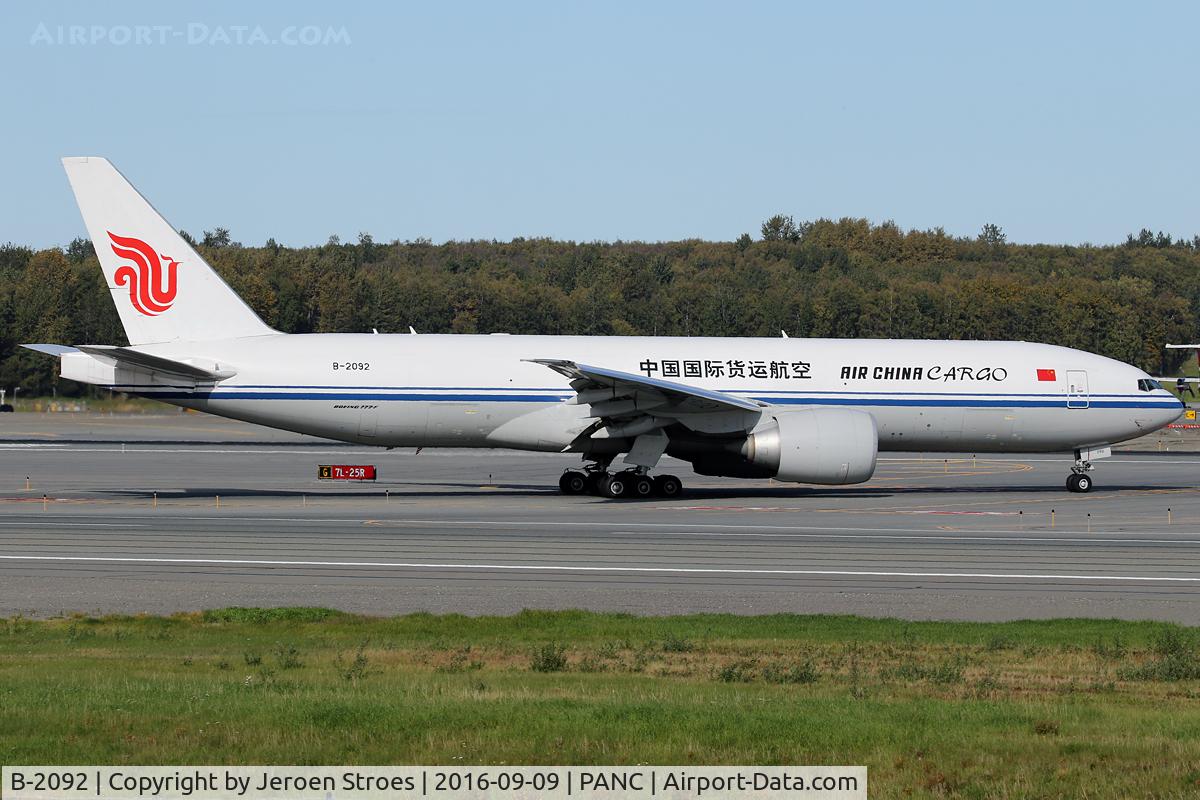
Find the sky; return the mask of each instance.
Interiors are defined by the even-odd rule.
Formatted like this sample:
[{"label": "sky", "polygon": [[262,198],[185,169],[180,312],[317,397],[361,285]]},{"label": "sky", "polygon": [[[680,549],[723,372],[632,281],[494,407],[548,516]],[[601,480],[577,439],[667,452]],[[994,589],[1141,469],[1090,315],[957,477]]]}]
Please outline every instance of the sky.
[{"label": "sky", "polygon": [[58,159],[67,155],[104,155],[176,226],[195,234],[221,225],[244,244],[309,245],[368,232],[378,241],[496,239],[538,235],[578,241],[732,239],[779,212],[801,220],[850,216],[971,237],[991,221],[1016,242],[1113,243],[1144,227],[1190,238],[1200,232],[1196,151],[1200,122],[1200,4],[1069,2],[612,2],[415,3],[204,2],[7,3],[0,7],[0,92],[6,111],[0,124],[0,240],[40,247],[63,244],[85,232]]}]

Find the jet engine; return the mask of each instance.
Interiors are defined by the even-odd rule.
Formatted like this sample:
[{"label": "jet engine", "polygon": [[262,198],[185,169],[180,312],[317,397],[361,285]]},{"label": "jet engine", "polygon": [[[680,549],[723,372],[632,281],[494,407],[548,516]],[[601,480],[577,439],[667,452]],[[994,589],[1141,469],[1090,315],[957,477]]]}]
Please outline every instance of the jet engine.
[{"label": "jet engine", "polygon": [[877,427],[873,416],[866,412],[841,408],[812,407],[764,414],[762,422],[743,440],[737,453],[710,454],[693,456],[693,466],[698,473],[731,477],[773,477],[781,481],[834,485],[860,483],[872,477],[876,464],[878,445]]},{"label": "jet engine", "polygon": [[806,408],[776,413],[748,436],[740,453],[749,463],[768,469],[777,480],[819,484],[848,484],[864,482],[872,476],[876,465],[878,445],[877,427],[873,416],[863,411],[835,408]]}]

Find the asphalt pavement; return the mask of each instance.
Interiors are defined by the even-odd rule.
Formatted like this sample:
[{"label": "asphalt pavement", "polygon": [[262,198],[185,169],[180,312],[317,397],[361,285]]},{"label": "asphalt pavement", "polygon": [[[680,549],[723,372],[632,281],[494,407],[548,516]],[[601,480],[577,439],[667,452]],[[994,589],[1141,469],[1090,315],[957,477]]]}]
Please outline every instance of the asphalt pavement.
[{"label": "asphalt pavement", "polygon": [[[1071,459],[1056,455],[883,454],[876,478],[863,486],[824,488],[695,476],[681,461],[662,465],[685,480],[686,494],[677,500],[617,501],[559,495],[556,477],[578,457],[505,451],[381,450],[329,442],[200,415],[14,414],[0,424],[0,614],[159,613],[234,605],[322,605],[375,615],[416,611],[508,614],[524,608],[582,608],[640,613],[850,613],[918,619],[986,620],[1074,616],[1172,620],[1200,625],[1200,463],[1190,432],[1164,432],[1099,461],[1094,492],[1076,496],[1062,488]],[[318,464],[374,464],[380,479],[364,485],[318,481]]]}]

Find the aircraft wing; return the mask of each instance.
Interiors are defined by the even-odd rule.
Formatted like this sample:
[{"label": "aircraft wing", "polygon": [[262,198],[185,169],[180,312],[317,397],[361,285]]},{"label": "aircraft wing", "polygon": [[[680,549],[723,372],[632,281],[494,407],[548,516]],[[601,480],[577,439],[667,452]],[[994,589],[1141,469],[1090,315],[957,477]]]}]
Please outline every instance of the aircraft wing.
[{"label": "aircraft wing", "polygon": [[766,405],[723,392],[704,389],[670,381],[583,364],[568,360],[530,359],[533,363],[542,364],[571,379],[571,387],[577,391],[575,403],[591,405],[597,416],[624,416],[639,413],[666,415],[706,413],[726,411],[758,411]]},{"label": "aircraft wing", "polygon": [[652,468],[669,443],[663,428],[678,424],[690,430],[720,436],[743,434],[754,427],[765,404],[730,394],[561,359],[529,359],[568,377],[577,395],[567,403],[588,406],[588,416],[596,421],[579,433],[563,451],[575,450],[588,439],[625,438],[636,440],[633,448],[625,458],[626,462]]}]

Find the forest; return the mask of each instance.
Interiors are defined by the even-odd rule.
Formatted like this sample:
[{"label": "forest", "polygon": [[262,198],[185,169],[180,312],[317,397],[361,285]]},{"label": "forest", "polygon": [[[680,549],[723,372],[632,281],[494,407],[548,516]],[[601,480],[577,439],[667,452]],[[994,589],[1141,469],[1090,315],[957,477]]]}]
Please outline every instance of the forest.
[{"label": "forest", "polygon": [[[322,246],[289,248],[269,239],[263,246],[242,246],[223,227],[186,239],[269,324],[283,332],[382,332],[465,333],[710,336],[779,336],[781,329],[793,337],[1011,339],[1054,343],[1107,355],[1155,373],[1172,374],[1189,354],[1161,349],[1165,342],[1196,341],[1200,308],[1200,237],[1186,240],[1144,229],[1117,245],[1010,244],[1000,227],[986,224],[977,237],[953,237],[941,229],[905,230],[892,223],[855,219],[800,221],[778,214],[762,224],[757,236],[744,234],[735,241],[577,242],[542,238],[434,243],[422,239],[380,243],[364,232],[353,243],[331,239]],[[94,390],[56,378],[54,360],[18,348],[20,342],[124,344],[125,339],[90,241],[77,239],[65,247],[39,250],[11,243],[0,248],[0,387],[21,387],[22,395],[76,395]]]}]

